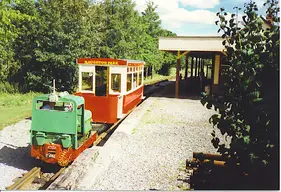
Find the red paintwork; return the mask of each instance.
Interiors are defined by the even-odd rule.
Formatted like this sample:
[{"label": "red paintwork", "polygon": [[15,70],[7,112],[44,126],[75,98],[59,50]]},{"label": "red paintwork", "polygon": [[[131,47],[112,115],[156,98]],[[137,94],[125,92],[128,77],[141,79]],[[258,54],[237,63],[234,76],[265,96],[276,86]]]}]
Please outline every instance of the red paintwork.
[{"label": "red paintwork", "polygon": [[127,113],[138,104],[141,102],[143,95],[143,86],[141,86],[141,87],[131,93],[130,93],[126,95],[124,95],[123,100],[123,113],[125,114]]},{"label": "red paintwork", "polygon": [[[93,122],[104,123],[112,124],[118,121],[117,115],[118,105],[118,96],[120,95],[109,95],[108,97],[104,96],[96,96],[92,93],[82,93],[78,92],[80,93],[75,93],[75,95],[81,96],[84,98],[85,102],[85,109],[90,110],[92,113],[92,118]],[[123,100],[123,114],[127,113],[138,104],[141,102],[143,95],[143,86],[142,86],[131,93],[124,95]]]},{"label": "red paintwork", "polygon": [[[68,151],[68,157],[70,162],[74,161],[83,151],[91,146],[97,138],[97,133],[94,133],[86,142],[77,149],[76,150],[71,148],[69,149],[62,149],[62,146],[58,144],[45,144],[42,146],[31,146],[31,156],[37,159],[43,160],[44,162],[54,164],[58,163],[58,160],[60,156],[63,151]],[[56,151],[55,156],[56,157],[50,158],[46,157],[50,149],[50,148]]]},{"label": "red paintwork", "polygon": [[84,98],[85,102],[85,109],[90,110],[92,113],[92,118],[93,122],[97,122],[104,123],[112,124],[118,121],[117,117],[118,101],[118,95],[109,95],[108,97],[104,96],[96,96],[92,93],[75,93],[75,95],[81,96]]}]

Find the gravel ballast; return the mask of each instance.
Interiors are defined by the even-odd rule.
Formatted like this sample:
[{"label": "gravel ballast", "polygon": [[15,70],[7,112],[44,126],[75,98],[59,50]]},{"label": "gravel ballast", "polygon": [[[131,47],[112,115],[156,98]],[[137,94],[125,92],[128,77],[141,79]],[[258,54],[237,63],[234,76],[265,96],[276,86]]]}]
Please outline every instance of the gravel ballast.
[{"label": "gravel ballast", "polygon": [[0,171],[1,175],[0,184],[0,190],[5,190],[5,186],[6,187],[14,183],[13,180],[32,169],[34,165],[36,160],[32,159],[30,156],[30,145],[29,147],[30,139],[29,141],[30,136],[29,132],[31,124],[31,120],[23,120],[15,124],[7,127],[0,131]]}]

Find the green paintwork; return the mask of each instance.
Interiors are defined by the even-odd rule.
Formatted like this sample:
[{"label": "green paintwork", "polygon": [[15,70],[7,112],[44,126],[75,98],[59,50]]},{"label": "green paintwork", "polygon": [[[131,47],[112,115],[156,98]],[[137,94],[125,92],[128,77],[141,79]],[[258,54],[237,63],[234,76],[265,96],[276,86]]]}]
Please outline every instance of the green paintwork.
[{"label": "green paintwork", "polygon": [[[58,98],[57,104],[67,103],[71,103],[73,107],[72,111],[65,111],[63,106],[55,107],[55,110],[48,110],[39,108],[37,102],[48,101],[50,94],[46,94],[33,98],[32,113],[31,136],[31,145],[42,145],[46,143],[53,143],[62,144],[63,148],[67,148],[71,147],[75,149],[79,148],[77,139],[86,136],[92,128],[91,120],[92,118],[92,113],[89,111],[84,109],[84,98],[79,96],[69,95],[64,96]],[[84,118],[82,118],[83,110],[84,110]],[[84,130],[82,134],[82,132],[82,125]],[[82,106],[79,109],[78,106]]]}]

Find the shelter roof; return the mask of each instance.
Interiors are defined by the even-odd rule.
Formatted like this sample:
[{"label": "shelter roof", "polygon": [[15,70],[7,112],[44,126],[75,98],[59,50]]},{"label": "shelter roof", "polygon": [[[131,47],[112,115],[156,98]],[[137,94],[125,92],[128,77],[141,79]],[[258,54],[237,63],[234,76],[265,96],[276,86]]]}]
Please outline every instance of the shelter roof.
[{"label": "shelter roof", "polygon": [[173,51],[171,52],[178,51],[184,51],[205,52],[224,52],[225,48],[222,44],[223,38],[220,36],[176,36],[174,37],[160,37],[159,40],[159,50],[166,51]]}]

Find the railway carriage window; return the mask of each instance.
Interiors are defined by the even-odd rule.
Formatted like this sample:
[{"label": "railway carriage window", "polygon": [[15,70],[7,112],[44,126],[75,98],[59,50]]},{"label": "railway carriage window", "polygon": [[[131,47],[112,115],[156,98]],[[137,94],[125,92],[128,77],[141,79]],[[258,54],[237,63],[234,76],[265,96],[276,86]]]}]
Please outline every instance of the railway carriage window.
[{"label": "railway carriage window", "polygon": [[111,74],[111,89],[115,92],[121,92],[121,74]]},{"label": "railway carriage window", "polygon": [[142,72],[140,72],[142,71],[138,72],[138,85],[139,87],[142,83]]},{"label": "railway carriage window", "polygon": [[130,73],[131,74],[127,74],[127,91],[130,91],[132,88],[132,74]]},{"label": "railway carriage window", "polygon": [[106,96],[107,92],[107,67],[100,66],[96,66],[95,83],[95,91],[96,89],[95,95],[98,96]]},{"label": "railway carriage window", "polygon": [[92,91],[93,89],[93,73],[91,72],[82,72],[82,90],[87,90]]},{"label": "railway carriage window", "polygon": [[137,73],[133,73],[133,88],[136,88],[137,86]]}]

